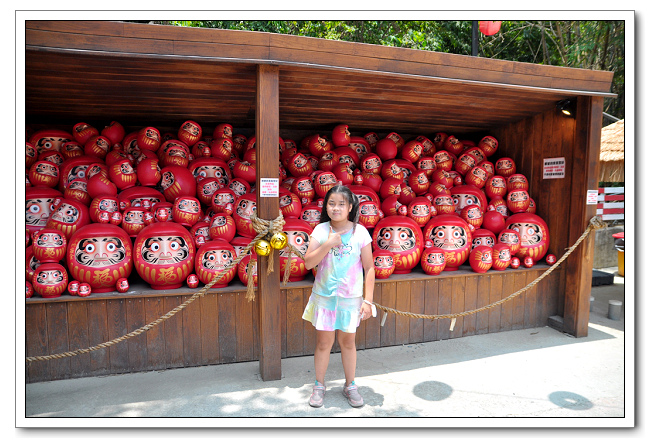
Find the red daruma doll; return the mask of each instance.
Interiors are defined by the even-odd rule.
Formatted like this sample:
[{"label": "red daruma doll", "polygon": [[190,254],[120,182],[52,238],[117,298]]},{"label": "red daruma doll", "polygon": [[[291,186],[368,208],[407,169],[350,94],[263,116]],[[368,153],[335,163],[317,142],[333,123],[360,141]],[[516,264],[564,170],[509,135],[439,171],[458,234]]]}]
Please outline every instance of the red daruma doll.
[{"label": "red daruma doll", "polygon": [[493,263],[492,258],[492,248],[488,246],[478,246],[472,250],[469,257],[470,267],[476,272],[481,273],[485,273],[491,268]]},{"label": "red daruma doll", "polygon": [[396,264],[395,274],[404,274],[408,273],[419,263],[424,245],[422,233],[420,227],[413,219],[403,216],[389,216],[380,220],[376,226],[372,237],[374,250],[384,249],[392,252]]},{"label": "red daruma doll", "polygon": [[256,193],[247,193],[240,196],[235,202],[233,217],[236,225],[237,232],[242,236],[253,238],[257,235],[252,225],[252,217],[256,210]]},{"label": "red daruma doll", "polygon": [[90,222],[89,212],[87,207],[82,203],[73,199],[63,198],[59,204],[49,217],[45,227],[61,230],[68,239],[78,230]]},{"label": "red daruma doll", "polygon": [[68,245],[66,260],[71,276],[77,281],[89,284],[94,292],[106,292],[115,290],[116,282],[121,278],[128,278],[132,271],[133,264],[131,239],[123,229],[110,224],[95,223],[86,226],[74,234]]},{"label": "red daruma doll", "polygon": [[67,244],[67,240],[62,231],[52,229],[43,229],[34,233],[32,248],[34,257],[41,263],[58,263],[65,255]]},{"label": "red daruma doll", "polygon": [[387,250],[380,249],[373,251],[373,258],[375,270],[375,279],[385,279],[394,273],[395,267],[393,253]]},{"label": "red daruma doll", "polygon": [[138,234],[134,247],[134,261],[136,269],[141,278],[147,282],[154,289],[175,289],[181,287],[193,269],[195,253],[194,246],[190,233],[180,224],[169,222],[157,222],[148,226]]},{"label": "red daruma doll", "polygon": [[217,276],[223,273],[221,279],[214,284],[211,288],[219,288],[227,286],[237,273],[238,265],[233,262],[236,258],[236,253],[234,247],[226,241],[220,240],[207,242],[198,249],[195,260],[195,270],[199,280],[205,284],[209,283]]},{"label": "red daruma doll", "polygon": [[66,289],[68,282],[68,275],[64,267],[57,263],[44,263],[37,267],[34,273],[33,280],[33,290],[44,298],[52,298],[59,297]]},{"label": "red daruma doll", "polygon": [[[288,243],[294,247],[305,257],[309,244],[309,237],[313,230],[311,226],[302,220],[294,218],[286,218],[283,230],[287,235]],[[291,260],[290,275],[288,281],[293,282],[303,280],[308,272],[305,266],[305,261],[293,253]],[[286,264],[289,260],[289,254],[286,247],[279,252],[280,258],[281,272],[284,272]]]},{"label": "red daruma doll", "polygon": [[444,250],[446,261],[445,271],[450,271],[455,270],[467,260],[471,251],[471,233],[467,222],[458,216],[454,215],[441,215],[431,219],[425,228],[423,234],[425,239],[429,239],[433,242],[433,246]]},{"label": "red daruma doll", "polygon": [[445,251],[443,249],[435,247],[427,247],[424,251],[422,256],[421,263],[424,272],[428,275],[438,275],[445,269],[446,265]]},{"label": "red daruma doll", "polygon": [[518,233],[520,240],[520,247],[516,254],[512,253],[522,260],[528,256],[532,258],[534,264],[545,256],[549,246],[549,231],[546,222],[540,217],[536,215],[528,213],[519,213],[512,216],[506,220],[506,228],[514,231]]},{"label": "red daruma doll", "polygon": [[508,245],[504,243],[498,243],[493,246],[492,251],[492,269],[500,271],[504,270],[511,265],[511,256],[510,249]]}]

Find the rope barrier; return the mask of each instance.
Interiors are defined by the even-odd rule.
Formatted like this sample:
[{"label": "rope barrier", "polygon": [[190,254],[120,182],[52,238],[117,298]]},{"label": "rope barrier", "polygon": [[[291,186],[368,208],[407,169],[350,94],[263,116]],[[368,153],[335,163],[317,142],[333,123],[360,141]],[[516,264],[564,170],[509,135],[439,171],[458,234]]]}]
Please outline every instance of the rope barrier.
[{"label": "rope barrier", "polygon": [[[400,311],[373,302],[375,306],[384,312],[381,324],[383,326],[388,313],[407,317],[433,320],[450,318],[451,322],[450,332],[453,328],[457,317],[461,317],[487,310],[500,305],[510,300],[535,286],[540,281],[556,269],[571,254],[593,229],[605,227],[604,221],[595,215],[590,221],[589,225],[578,239],[557,262],[527,286],[503,299],[480,308],[453,314],[433,315],[418,314]],[[205,295],[209,289],[221,279],[226,273],[225,268],[200,290],[184,302],[157,319],[127,334],[109,341],[87,348],[62,353],[40,356],[27,357],[25,362],[31,362],[65,358],[87,353],[111,346],[148,331],[160,323],[172,317],[197,299]],[[273,220],[263,220],[254,214],[252,218],[253,227],[257,235],[228,266],[239,263],[244,257],[250,253],[251,249],[259,240],[277,232],[281,232],[285,222],[281,211],[279,216]],[[304,256],[292,245],[288,244],[285,248],[288,253],[288,257],[283,278],[283,284],[287,282],[290,274],[291,258],[294,254],[304,260]],[[250,302],[254,297],[252,271],[251,267],[252,259],[249,263],[247,289],[247,297]],[[267,273],[273,272],[272,257],[270,257]]]}]

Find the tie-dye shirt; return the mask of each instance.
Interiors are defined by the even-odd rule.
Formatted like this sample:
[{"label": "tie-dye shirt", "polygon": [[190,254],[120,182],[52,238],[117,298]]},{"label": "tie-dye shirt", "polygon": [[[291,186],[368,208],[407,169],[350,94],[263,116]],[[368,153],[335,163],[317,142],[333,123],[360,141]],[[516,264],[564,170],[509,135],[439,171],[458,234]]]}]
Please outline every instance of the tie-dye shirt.
[{"label": "tie-dye shirt", "polygon": [[[371,242],[371,237],[367,229],[361,225],[356,224],[354,233],[352,229],[346,233],[341,234],[342,244],[332,248],[319,264],[312,291],[320,296],[329,297],[337,296],[350,298],[363,296],[363,267],[361,259],[361,249]],[[310,236],[322,245],[328,240],[330,229],[330,222],[317,224]]]}]

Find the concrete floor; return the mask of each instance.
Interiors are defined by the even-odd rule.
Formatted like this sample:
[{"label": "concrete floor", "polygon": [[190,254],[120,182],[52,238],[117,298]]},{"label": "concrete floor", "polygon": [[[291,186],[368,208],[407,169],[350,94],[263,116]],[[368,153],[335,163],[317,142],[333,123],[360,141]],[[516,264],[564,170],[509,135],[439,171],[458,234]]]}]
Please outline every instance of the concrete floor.
[{"label": "concrete floor", "polygon": [[288,358],[282,361],[282,380],[264,382],[259,377],[259,362],[254,362],[26,384],[23,404],[19,395],[17,427],[141,426],[166,427],[177,420],[181,426],[239,426],[241,417],[252,418],[243,425],[263,427],[321,425],[338,427],[359,425],[358,420],[339,417],[402,417],[397,419],[377,419],[364,421],[363,426],[500,426],[630,426],[633,421],[633,369],[626,370],[625,313],[617,320],[608,319],[608,300],[625,300],[624,278],[616,275],[615,284],[591,288],[595,299],[590,318],[589,335],[584,338],[575,338],[547,327],[511,331],[440,341],[358,351],[357,383],[366,403],[362,409],[352,409],[342,395],[343,373],[339,354],[332,355],[328,371],[325,403],[322,408],[312,408],[307,404],[314,378],[313,357]]}]

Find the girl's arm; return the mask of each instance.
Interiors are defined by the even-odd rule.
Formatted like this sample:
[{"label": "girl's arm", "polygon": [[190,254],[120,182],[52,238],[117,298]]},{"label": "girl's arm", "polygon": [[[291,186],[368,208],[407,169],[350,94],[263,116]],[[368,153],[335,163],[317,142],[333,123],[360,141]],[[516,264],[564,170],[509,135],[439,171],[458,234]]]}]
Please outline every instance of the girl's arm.
[{"label": "girl's arm", "polygon": [[329,238],[322,245],[313,238],[310,238],[310,242],[304,259],[306,269],[310,270],[319,264],[321,260],[325,257],[332,247],[336,246],[341,244],[341,236],[330,229]]},{"label": "girl's arm", "polygon": [[[372,244],[370,243],[361,249],[361,259],[365,274],[365,292],[364,301],[373,302],[375,275],[374,263],[372,255]],[[370,305],[365,302],[363,302],[361,309],[363,316],[363,321],[371,316],[372,309]]]}]

